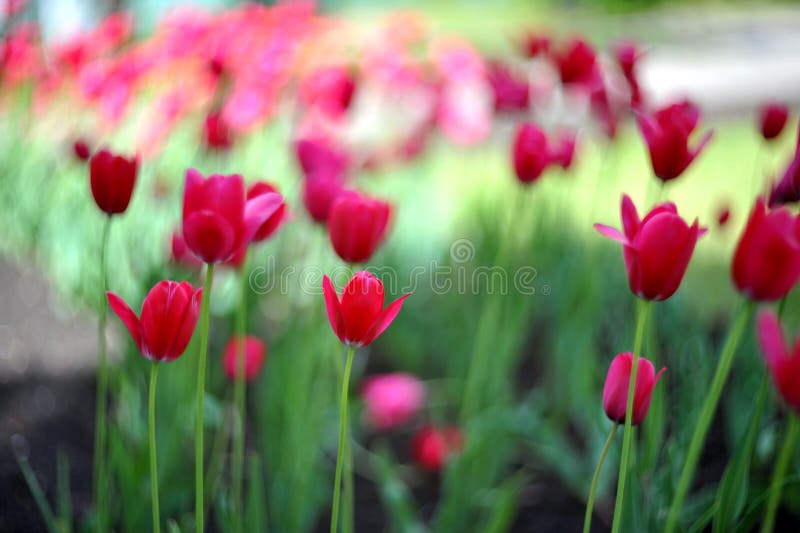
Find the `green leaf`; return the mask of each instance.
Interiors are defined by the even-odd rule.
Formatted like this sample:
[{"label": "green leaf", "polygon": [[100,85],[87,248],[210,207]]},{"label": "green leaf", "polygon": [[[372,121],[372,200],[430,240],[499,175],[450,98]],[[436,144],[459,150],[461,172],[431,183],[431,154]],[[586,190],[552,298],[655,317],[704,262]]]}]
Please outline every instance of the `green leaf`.
[{"label": "green leaf", "polygon": [[249,455],[249,471],[247,503],[247,507],[245,519],[245,531],[268,532],[267,518],[265,512],[265,507],[266,498],[264,492],[264,483],[262,466],[260,458],[256,452]]},{"label": "green leaf", "polygon": [[389,451],[382,447],[372,458],[372,465],[377,475],[379,488],[382,500],[390,518],[391,530],[403,533],[421,533],[427,531],[415,511],[416,505],[408,489],[399,476]]},{"label": "green leaf", "polygon": [[501,533],[509,529],[516,515],[517,509],[517,501],[519,493],[526,482],[526,475],[520,472],[502,484],[499,488],[495,490],[489,506],[490,508],[483,525],[479,530],[488,533]]}]

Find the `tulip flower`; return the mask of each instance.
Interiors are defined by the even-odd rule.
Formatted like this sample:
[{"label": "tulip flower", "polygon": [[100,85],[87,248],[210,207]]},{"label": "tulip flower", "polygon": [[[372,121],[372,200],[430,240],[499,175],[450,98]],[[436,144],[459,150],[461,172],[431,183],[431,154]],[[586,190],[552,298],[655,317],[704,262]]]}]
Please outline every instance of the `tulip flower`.
[{"label": "tulip flower", "polygon": [[689,146],[690,142],[689,138],[695,129],[700,117],[700,110],[687,100],[657,110],[653,115],[649,115],[641,113],[637,115],[637,123],[648,147],[652,166],[656,177],[665,182],[679,177],[699,154],[711,138],[712,132],[708,131],[694,147]]},{"label": "tulip flower", "polygon": [[99,208],[110,216],[116,214],[123,213],[128,207],[136,180],[139,161],[138,156],[131,158],[115,155],[106,149],[102,149],[93,156],[90,161],[90,179],[92,194]]},{"label": "tulip flower", "polygon": [[[267,239],[272,236],[279,227],[286,219],[287,213],[286,204],[282,201],[277,209],[258,229],[253,238],[253,242],[259,242]],[[273,185],[263,181],[256,181],[248,188],[246,197],[248,201],[252,200],[259,196],[269,194],[275,194],[279,192]]]},{"label": "tulip flower", "polygon": [[230,129],[224,120],[220,112],[211,112],[206,117],[203,124],[202,139],[204,145],[208,150],[215,151],[224,151],[230,149],[233,145],[233,138]]},{"label": "tulip flower", "polygon": [[781,103],[773,102],[765,105],[759,110],[759,129],[761,134],[765,140],[770,141],[780,136],[788,120],[789,111],[787,106]]},{"label": "tulip flower", "polygon": [[524,184],[531,183],[539,179],[552,160],[546,135],[538,126],[530,123],[522,123],[517,127],[512,148],[512,160],[517,179]]},{"label": "tulip flower", "polygon": [[303,197],[303,201],[307,211],[314,222],[325,224],[328,220],[333,203],[344,189],[341,179],[334,175],[321,173],[311,175],[304,180]]},{"label": "tulip flower", "polygon": [[552,149],[551,160],[565,170],[568,170],[572,165],[574,158],[576,146],[576,137],[574,133],[564,133],[558,139],[558,144]]},{"label": "tulip flower", "polygon": [[122,298],[111,292],[106,293],[109,304],[128,330],[142,356],[152,361],[150,376],[148,411],[149,442],[151,493],[153,512],[153,531],[160,532],[160,527],[155,428],[155,400],[158,363],[175,360],[184,352],[192,336],[199,316],[202,298],[203,288],[194,289],[188,282],[179,282],[163,280],[157,283],[149,292],[144,300],[139,318]]},{"label": "tulip flower", "polygon": [[183,208],[183,236],[189,249],[198,257],[207,263],[218,263],[226,261],[248,244],[264,224],[284,206],[283,197],[276,193],[260,194],[246,201],[243,181],[240,175],[227,176],[213,175],[206,179],[195,169],[189,169],[186,174],[186,181]]},{"label": "tulip flower", "polygon": [[85,162],[89,160],[91,156],[91,150],[88,144],[84,139],[78,139],[74,141],[72,148],[75,156],[79,161]]},{"label": "tulip flower", "polygon": [[524,56],[530,59],[532,59],[548,53],[550,49],[551,41],[549,36],[543,33],[533,32],[528,32],[523,38],[520,44],[520,49]]},{"label": "tulip flower", "polygon": [[643,99],[637,75],[637,66],[642,55],[641,51],[635,43],[628,41],[624,41],[617,44],[614,48],[614,57],[627,83],[630,90],[630,104],[632,109],[639,109],[643,103]]},{"label": "tulip flower", "polygon": [[604,236],[621,243],[630,287],[633,293],[646,300],[666,300],[678,289],[689,262],[698,238],[704,234],[707,229],[699,227],[696,218],[691,227],[678,215],[676,206],[672,203],[658,204],[640,221],[636,208],[628,195],[623,195],[621,214],[624,234],[614,228],[600,224],[595,224],[595,229]]},{"label": "tulip flower", "polygon": [[296,156],[303,173],[307,177],[314,174],[323,173],[327,175],[333,175],[344,176],[349,166],[349,162],[347,154],[334,147],[332,142],[319,138],[306,138],[296,141],[295,146]]},{"label": "tulip flower", "polygon": [[793,157],[789,162],[780,181],[772,187],[769,197],[769,207],[774,207],[787,204],[795,203],[800,201],[800,137],[797,148]]},{"label": "tulip flower", "polygon": [[353,98],[356,86],[355,81],[346,67],[340,66],[332,66],[319,69],[301,83],[300,90],[300,99],[307,107],[316,109],[328,117],[334,119],[339,118],[346,113]]},{"label": "tulip flower", "polygon": [[[266,357],[266,346],[261,340],[253,336],[245,336],[244,341],[244,377],[247,382],[253,381],[260,371],[264,364]],[[237,337],[232,337],[227,344],[224,350],[223,357],[223,365],[226,375],[231,381],[235,381],[237,376],[238,360],[242,343],[241,338]]]},{"label": "tulip flower", "polygon": [[[631,375],[633,355],[627,351],[616,356],[609,367],[603,391],[603,407],[606,414],[613,422],[620,424],[625,423],[628,388]],[[659,372],[655,373],[653,364],[644,357],[640,357],[637,371],[633,405],[632,425],[639,425],[645,417],[649,408],[652,392],[661,375],[666,370],[662,368]]]},{"label": "tulip flower", "polygon": [[347,413],[349,382],[355,348],[367,346],[387,328],[398,314],[404,301],[410,294],[402,296],[383,309],[384,295],[382,282],[366,270],[355,273],[344,289],[340,300],[327,274],[323,279],[322,287],[328,319],[334,332],[343,344],[347,346],[347,357],[342,380],[339,435],[331,520],[331,532],[337,531],[342,470],[345,447],[345,436],[347,432]]},{"label": "tulip flower", "polygon": [[403,424],[411,419],[421,407],[426,395],[423,383],[413,375],[402,373],[396,373],[369,377],[362,388],[362,397],[365,403],[368,421],[375,428],[379,430],[387,430]]},{"label": "tulip flower", "polygon": [[349,346],[360,347],[367,346],[389,326],[399,312],[404,301],[410,294],[405,294],[383,309],[384,293],[382,282],[366,270],[355,273],[344,289],[340,300],[328,276],[323,276],[323,292],[329,321],[335,333],[341,342]]},{"label": "tulip flower", "polygon": [[570,40],[560,51],[553,53],[553,59],[560,75],[562,83],[566,85],[577,84],[582,85],[589,89],[601,82],[601,77],[599,72],[595,50],[590,45],[580,38]]},{"label": "tulip flower", "polygon": [[194,290],[188,282],[161,281],[150,290],[143,303],[139,318],[123,299],[112,292],[107,293],[108,303],[128,330],[142,356],[153,361],[171,361],[179,357],[185,349],[194,331],[200,309],[202,289]]},{"label": "tulip flower", "polygon": [[390,204],[381,200],[373,199],[353,191],[347,191],[338,195],[331,208],[328,221],[329,236],[334,249],[341,259],[349,263],[362,263],[368,261],[383,240],[388,226],[391,210]]},{"label": "tulip flower", "polygon": [[452,455],[463,447],[463,437],[461,431],[456,427],[442,427],[426,426],[416,433],[412,441],[412,454],[415,460],[425,469],[434,473],[439,472]]},{"label": "tulip flower", "polygon": [[777,300],[785,296],[794,286],[800,277],[800,216],[792,215],[786,207],[768,211],[763,199],[758,198],[737,245],[732,264],[732,275],[735,286],[743,294],[754,301],[766,301]]},{"label": "tulip flower", "polygon": [[493,62],[489,64],[487,71],[487,78],[492,90],[494,98],[494,109],[498,112],[510,112],[523,111],[528,108],[530,94],[528,80],[523,78],[521,79],[516,78],[508,67],[498,62]]}]

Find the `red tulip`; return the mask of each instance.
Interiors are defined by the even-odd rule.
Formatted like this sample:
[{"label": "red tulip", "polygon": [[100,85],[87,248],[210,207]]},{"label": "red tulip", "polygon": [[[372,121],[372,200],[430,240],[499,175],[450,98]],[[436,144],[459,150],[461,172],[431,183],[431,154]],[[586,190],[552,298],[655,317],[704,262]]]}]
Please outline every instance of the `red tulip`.
[{"label": "red tulip", "polygon": [[123,213],[128,207],[136,180],[138,165],[139,161],[138,156],[129,159],[112,153],[106,149],[102,149],[93,156],[90,161],[90,181],[92,193],[96,203],[100,209],[109,215]]},{"label": "red tulip", "polygon": [[760,345],[770,373],[777,389],[783,399],[791,408],[800,413],[800,339],[796,340],[793,347],[787,347],[784,338],[778,318],[771,311],[761,311],[757,320],[757,331]]},{"label": "red tulip", "polygon": [[568,42],[563,49],[553,54],[553,59],[559,72],[562,83],[566,85],[579,84],[590,89],[602,80],[598,68],[595,50],[590,45],[580,38],[575,38]]},{"label": "red tulip", "polygon": [[383,240],[387,229],[391,211],[390,205],[386,202],[370,198],[353,191],[347,191],[338,195],[332,205],[328,220],[329,236],[334,249],[343,261],[354,264],[368,261]]},{"label": "red tulip", "polygon": [[724,227],[729,223],[731,214],[730,209],[726,204],[718,209],[717,218],[717,222],[720,227]]},{"label": "red tulip", "polygon": [[179,357],[184,351],[194,331],[201,305],[202,288],[195,289],[187,282],[179,282],[163,280],[157,283],[149,292],[143,301],[140,319],[123,299],[111,292],[106,293],[110,306],[127,328],[142,356],[153,361],[171,361]]},{"label": "red tulip", "polygon": [[758,198],[737,245],[732,264],[732,274],[734,283],[738,290],[751,299],[758,301],[767,301],[780,299],[792,289],[800,276],[800,216],[793,216],[786,207],[768,211],[762,198]]},{"label": "red tulip", "polygon": [[[267,239],[272,236],[279,227],[285,220],[287,215],[286,204],[282,201],[277,210],[260,226],[253,239],[254,242],[259,242]],[[256,181],[247,189],[247,201],[252,200],[259,196],[272,193],[278,193],[278,190],[271,184],[264,181]]]},{"label": "red tulip", "polygon": [[696,218],[691,227],[679,216],[675,205],[671,203],[658,204],[640,221],[636,208],[629,196],[623,195],[621,212],[624,235],[614,228],[600,224],[594,224],[599,233],[622,244],[625,263],[631,290],[638,296],[647,300],[663,300],[668,298],[678,289],[698,239],[707,230],[699,227]]},{"label": "red tulip", "polygon": [[202,139],[205,147],[210,150],[224,151],[230,149],[233,144],[233,138],[230,129],[219,112],[213,112],[208,114],[203,124]]},{"label": "red tulip", "polygon": [[442,427],[426,426],[417,432],[412,441],[412,453],[414,458],[422,467],[431,472],[438,473],[451,456],[463,447],[463,437],[460,430],[456,427]]},{"label": "red tulip", "polygon": [[328,220],[333,203],[339,195],[344,189],[341,179],[335,176],[320,173],[311,175],[304,180],[303,199],[306,209],[314,222],[325,224]]},{"label": "red tulip", "polygon": [[549,36],[543,33],[529,32],[523,39],[520,47],[524,56],[532,59],[549,52],[551,42]]},{"label": "red tulip", "polygon": [[384,294],[382,282],[367,271],[358,271],[345,286],[340,300],[328,276],[324,276],[322,287],[329,321],[334,332],[344,344],[357,347],[367,346],[377,338],[391,323],[399,312],[404,301],[410,294],[405,294],[384,308]]},{"label": "red tulip", "polygon": [[774,186],[770,192],[769,201],[769,207],[794,203],[800,201],[800,134],[799,134],[797,147],[794,156],[789,162],[780,181]]},{"label": "red tulip", "polygon": [[643,99],[636,70],[637,66],[642,54],[640,50],[636,44],[630,41],[624,41],[617,44],[614,49],[614,53],[615,59],[627,83],[630,90],[630,104],[633,109],[639,109],[642,105]]},{"label": "red tulip", "polygon": [[493,93],[494,99],[494,109],[498,112],[510,112],[523,111],[527,109],[529,104],[529,85],[527,79],[520,79],[516,78],[508,67],[498,62],[491,62],[487,70],[487,77]]},{"label": "red tulip", "polygon": [[762,135],[765,140],[772,140],[778,137],[783,130],[788,120],[789,110],[785,104],[773,102],[765,105],[759,110],[759,128]]},{"label": "red tulip", "polygon": [[[629,352],[618,354],[613,360],[609,368],[603,391],[603,407],[606,415],[613,421],[619,424],[625,423],[629,385],[632,369],[633,355]],[[639,425],[647,414],[650,404],[652,392],[665,368],[662,368],[656,375],[652,362],[641,356],[638,360],[633,403],[632,425]]]},{"label": "red tulip", "polygon": [[365,403],[367,417],[371,425],[379,430],[386,430],[403,424],[411,419],[417,412],[423,404],[426,394],[424,384],[413,375],[405,373],[396,373],[369,377],[362,388],[362,397]]},{"label": "red tulip", "polygon": [[85,162],[89,160],[91,156],[91,150],[88,144],[85,140],[81,139],[77,139],[73,144],[73,152],[76,158],[81,161]]},{"label": "red tulip", "polygon": [[238,175],[227,176],[213,175],[206,179],[195,169],[187,169],[183,208],[183,236],[189,249],[198,257],[207,263],[218,263],[226,261],[250,243],[256,233],[283,205],[283,197],[276,193],[261,194],[246,202],[243,178]]},{"label": "red tulip", "polygon": [[557,146],[552,150],[551,159],[565,170],[568,170],[571,166],[573,162],[576,146],[576,137],[574,133],[564,133],[559,137]]},{"label": "red tulip", "polygon": [[711,131],[707,132],[692,149],[689,145],[689,138],[696,127],[700,117],[700,110],[688,101],[670,105],[657,111],[654,115],[638,114],[637,119],[638,125],[648,147],[655,176],[665,182],[679,177],[703,149],[713,135]]},{"label": "red tulip", "polygon": [[347,154],[334,147],[331,142],[325,140],[320,138],[299,139],[295,144],[296,155],[302,171],[306,177],[319,174],[345,176],[349,164]]},{"label": "red tulip", "polygon": [[531,183],[539,179],[552,160],[546,135],[539,127],[531,123],[522,123],[517,127],[512,148],[512,156],[514,168],[519,181],[524,184]]},{"label": "red tulip", "polygon": [[[245,336],[244,341],[244,377],[246,381],[251,381],[257,376],[264,364],[266,356],[266,346],[261,340],[253,336]],[[241,355],[240,351],[242,344],[241,339],[233,336],[228,342],[224,350],[223,360],[223,364],[226,375],[232,381],[236,380],[238,373],[240,359]]]}]

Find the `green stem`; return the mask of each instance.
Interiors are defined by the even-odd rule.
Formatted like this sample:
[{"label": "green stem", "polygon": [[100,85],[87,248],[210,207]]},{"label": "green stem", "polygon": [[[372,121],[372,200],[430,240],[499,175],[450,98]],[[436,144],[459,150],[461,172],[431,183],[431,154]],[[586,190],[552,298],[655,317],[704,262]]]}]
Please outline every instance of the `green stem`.
[{"label": "green stem", "polygon": [[644,332],[648,314],[651,306],[649,301],[637,300],[637,321],[632,361],[632,366],[629,380],[624,429],[623,445],[619,473],[614,515],[612,525],[612,533],[618,533],[621,527],[624,492],[632,443],[633,429],[632,425],[634,396],[638,363],[644,336]]},{"label": "green stem", "polygon": [[349,347],[343,376],[341,394],[339,435],[333,497],[330,532],[336,533],[337,531],[339,508],[340,492],[346,433],[347,435],[347,413],[349,382],[353,359],[355,350],[352,346]]},{"label": "green stem", "polygon": [[693,477],[694,471],[708,430],[713,418],[722,391],[726,382],[734,356],[742,335],[754,309],[753,302],[747,302],[741,309],[731,328],[725,343],[707,396],[701,409],[700,415],[692,438],[671,509],[667,518],[666,533],[671,533],[675,531],[682,506]]},{"label": "green stem", "polygon": [[246,413],[246,388],[245,377],[246,355],[245,344],[248,278],[244,267],[241,274],[241,288],[240,299],[236,319],[236,336],[239,342],[238,347],[234,394],[239,423],[237,430],[234,434],[233,467],[232,477],[235,518],[235,531],[241,532],[244,513],[242,496],[243,482],[244,450],[244,437]]},{"label": "green stem", "polygon": [[777,511],[781,498],[782,487],[786,471],[796,448],[798,437],[800,433],[800,420],[793,414],[789,414],[789,419],[785,437],[779,456],[774,469],[767,508],[761,531],[763,533],[771,533],[773,530]]},{"label": "green stem", "polygon": [[593,507],[595,499],[597,486],[601,471],[612,442],[619,426],[618,424],[614,424],[603,448],[595,471],[593,476],[585,513],[583,533],[589,533],[591,523]]},{"label": "green stem", "polygon": [[149,426],[149,443],[150,465],[151,490],[153,525],[153,532],[160,533],[160,519],[159,508],[158,483],[157,458],[155,416],[156,391],[158,367],[158,362],[153,361],[151,367],[149,391],[148,416]]},{"label": "green stem", "polygon": [[106,503],[108,495],[106,485],[107,411],[108,376],[107,365],[107,350],[105,333],[107,318],[107,307],[106,294],[107,288],[106,269],[106,259],[112,216],[107,216],[104,226],[102,237],[100,253],[100,282],[101,296],[98,324],[98,332],[99,354],[96,399],[95,436],[94,445],[94,477],[95,503],[97,515],[96,531],[104,531],[106,522],[105,518],[107,514]]},{"label": "green stem", "polygon": [[211,291],[214,269],[214,264],[208,263],[201,305],[201,343],[198,363],[197,382],[195,452],[195,475],[196,479],[195,488],[195,512],[196,532],[200,533],[204,531],[203,460],[204,456],[203,452],[204,418],[203,414],[205,391],[205,372],[207,353],[209,330],[210,302]]}]

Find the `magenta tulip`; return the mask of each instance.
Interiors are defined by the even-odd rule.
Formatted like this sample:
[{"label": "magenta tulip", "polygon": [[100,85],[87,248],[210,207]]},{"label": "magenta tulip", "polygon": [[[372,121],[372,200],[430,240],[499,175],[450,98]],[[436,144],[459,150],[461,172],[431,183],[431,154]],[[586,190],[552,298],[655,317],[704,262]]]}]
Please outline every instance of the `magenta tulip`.
[{"label": "magenta tulip", "polygon": [[[606,414],[612,421],[621,424],[625,423],[627,406],[627,400],[634,356],[629,352],[616,355],[608,370],[603,392],[603,407]],[[661,375],[667,369],[663,368],[656,374],[652,363],[644,357],[639,357],[637,365],[636,380],[633,401],[633,413],[631,423],[634,427],[641,423],[647,414],[651,400],[652,392]]]},{"label": "magenta tulip", "polygon": [[[270,238],[285,221],[287,216],[287,210],[285,202],[282,201],[277,210],[270,216],[266,220],[258,229],[253,238],[253,242],[259,242]],[[256,181],[248,188],[246,197],[248,201],[252,200],[259,196],[278,193],[277,187],[265,181]]]},{"label": "magenta tulip", "polygon": [[[265,362],[267,350],[265,345],[259,338],[252,336],[246,336],[244,339],[244,377],[246,381],[253,381],[259,373]],[[223,354],[223,366],[226,375],[231,381],[235,381],[238,373],[239,361],[241,355],[240,351],[242,344],[242,340],[237,337],[232,337],[226,345]]]},{"label": "magenta tulip", "polygon": [[624,234],[618,230],[602,224],[595,224],[595,228],[603,235],[621,243],[630,287],[633,293],[646,300],[664,300],[670,297],[679,287],[698,239],[707,230],[698,226],[697,220],[690,226],[678,215],[676,206],[671,203],[658,204],[640,221],[636,208],[629,196],[623,195],[621,214]]},{"label": "magenta tulip", "polygon": [[769,372],[778,391],[785,402],[798,413],[800,413],[800,338],[792,346],[787,348],[778,318],[772,312],[762,311],[759,315],[757,321],[757,331],[760,344]]},{"label": "magenta tulip", "polygon": [[369,377],[363,386],[362,395],[365,404],[367,418],[371,426],[379,430],[385,430],[393,428],[408,422],[420,409],[425,399],[426,394],[425,387],[421,381],[413,375],[405,373],[394,373]]},{"label": "magenta tulip", "polygon": [[788,120],[789,112],[788,106],[781,103],[772,102],[765,105],[759,110],[759,129],[761,134],[765,140],[769,141],[778,137],[784,129]]}]

